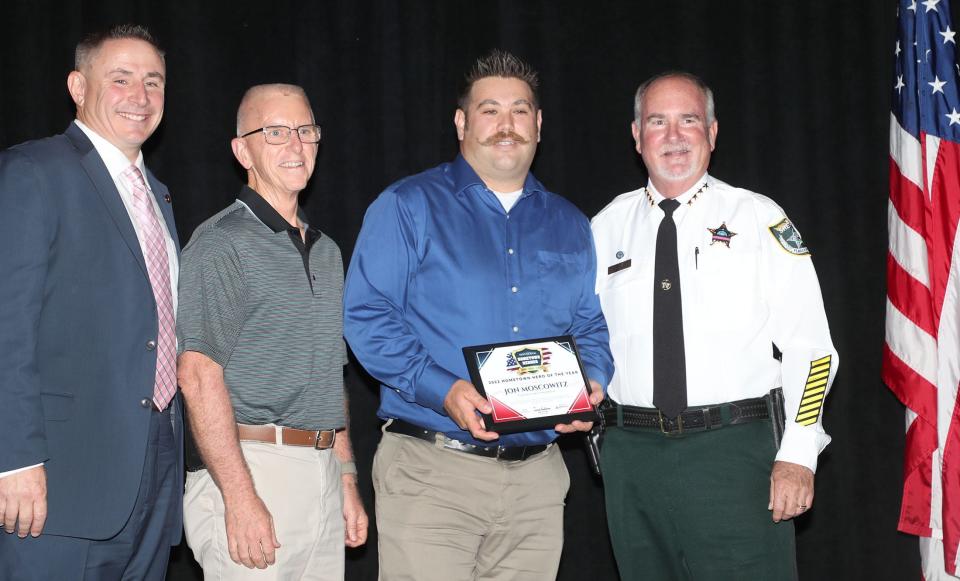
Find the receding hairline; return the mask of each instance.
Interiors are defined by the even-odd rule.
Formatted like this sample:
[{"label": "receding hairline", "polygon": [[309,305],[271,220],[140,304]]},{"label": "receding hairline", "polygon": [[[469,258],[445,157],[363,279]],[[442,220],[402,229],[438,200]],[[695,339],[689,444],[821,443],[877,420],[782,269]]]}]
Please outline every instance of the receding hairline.
[{"label": "receding hairline", "polygon": [[271,83],[251,86],[244,94],[237,109],[237,118],[236,135],[240,136],[248,130],[244,126],[250,113],[257,111],[257,106],[265,97],[277,94],[283,96],[298,96],[303,99],[313,119],[312,107],[304,89],[297,85],[282,83]]},{"label": "receding hairline", "polygon": [[89,67],[107,42],[127,40],[141,41],[152,47],[165,67],[165,52],[159,45],[156,39],[145,26],[128,23],[114,26],[108,29],[87,34],[76,44],[74,59],[74,69],[81,72]]},{"label": "receding hairline", "polygon": [[716,112],[715,101],[712,89],[698,76],[683,70],[670,70],[653,76],[641,83],[634,95],[634,120],[639,123],[641,119],[643,102],[646,95],[652,88],[660,83],[673,80],[687,82],[699,91],[703,99],[706,117],[704,120],[705,124],[710,125],[716,121]]}]

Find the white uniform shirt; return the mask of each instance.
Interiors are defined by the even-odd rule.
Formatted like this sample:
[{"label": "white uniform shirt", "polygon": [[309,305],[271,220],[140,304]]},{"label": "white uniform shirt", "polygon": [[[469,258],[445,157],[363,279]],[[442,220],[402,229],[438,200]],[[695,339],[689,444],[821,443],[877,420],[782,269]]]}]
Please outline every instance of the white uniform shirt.
[{"label": "white uniform shirt", "polygon": [[[819,285],[810,257],[797,232],[778,205],[765,196],[734,187],[706,175],[676,200],[682,203],[673,215],[678,229],[678,253],[683,311],[688,407],[701,406],[763,396],[774,387],[783,386],[787,425],[777,459],[816,468],[818,454],[831,440],[822,428],[822,405],[840,363],[830,337]],[[656,232],[665,213],[655,204],[665,199],[652,185],[618,196],[592,220],[598,262],[596,286],[609,329],[616,370],[607,393],[620,404],[652,408],[652,323]],[[782,362],[773,358],[773,343],[782,351]]]}]

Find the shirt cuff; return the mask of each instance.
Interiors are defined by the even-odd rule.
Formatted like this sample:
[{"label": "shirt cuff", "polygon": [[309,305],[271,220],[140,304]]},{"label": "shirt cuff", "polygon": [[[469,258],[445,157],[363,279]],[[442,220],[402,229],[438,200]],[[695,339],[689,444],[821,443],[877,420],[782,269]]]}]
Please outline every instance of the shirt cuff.
[{"label": "shirt cuff", "polygon": [[588,380],[592,380],[599,384],[604,392],[605,393],[609,383],[609,378],[598,368],[584,364],[584,368]]},{"label": "shirt cuff", "polygon": [[815,473],[817,468],[818,455],[831,440],[830,436],[814,427],[804,427],[798,426],[794,427],[787,425],[785,431],[781,445],[776,457],[776,461],[783,461],[805,466]]},{"label": "shirt cuff", "polygon": [[417,404],[430,408],[439,413],[446,415],[443,404],[446,397],[452,385],[461,378],[436,364],[432,364],[426,367],[420,376],[418,383],[414,388],[415,400]]},{"label": "shirt cuff", "polygon": [[40,466],[43,466],[43,463],[33,465],[4,472],[0,472],[0,478],[2,478]]}]

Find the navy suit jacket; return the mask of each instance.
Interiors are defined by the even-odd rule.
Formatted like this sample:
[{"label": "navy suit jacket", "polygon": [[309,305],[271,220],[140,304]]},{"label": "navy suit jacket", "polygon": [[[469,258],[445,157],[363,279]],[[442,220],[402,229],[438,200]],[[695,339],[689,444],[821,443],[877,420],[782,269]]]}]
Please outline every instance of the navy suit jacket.
[{"label": "navy suit jacket", "polygon": [[[98,153],[79,127],[72,123],[64,134],[18,145],[0,153],[0,427],[0,472],[43,462],[47,470],[48,516],[43,533],[104,540],[119,532],[132,512],[137,497],[146,452],[151,410],[140,402],[153,396],[157,352],[146,345],[157,338],[158,326],[154,297],[136,233],[115,185]],[[177,238],[167,188],[148,172],[149,182],[175,242]],[[171,409],[177,448],[182,455],[182,408],[177,397]],[[182,511],[177,509],[174,536],[178,543]]]}]

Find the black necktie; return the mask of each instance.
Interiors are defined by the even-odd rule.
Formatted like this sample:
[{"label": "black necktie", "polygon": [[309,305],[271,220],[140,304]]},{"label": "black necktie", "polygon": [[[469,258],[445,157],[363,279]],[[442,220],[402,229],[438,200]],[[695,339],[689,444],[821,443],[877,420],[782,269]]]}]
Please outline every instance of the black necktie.
[{"label": "black necktie", "polygon": [[654,275],[653,326],[653,403],[665,416],[672,419],[678,416],[687,406],[686,378],[681,295],[677,243],[677,229],[672,214],[681,203],[673,199],[665,199],[659,205],[665,214],[657,232]]}]

